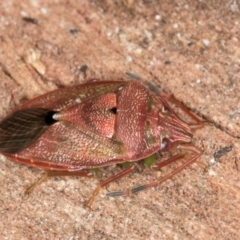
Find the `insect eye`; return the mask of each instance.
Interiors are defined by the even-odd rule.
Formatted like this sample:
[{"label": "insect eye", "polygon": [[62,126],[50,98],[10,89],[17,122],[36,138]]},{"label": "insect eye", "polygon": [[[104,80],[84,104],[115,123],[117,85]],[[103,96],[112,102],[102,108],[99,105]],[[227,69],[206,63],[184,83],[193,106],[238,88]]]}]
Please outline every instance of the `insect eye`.
[{"label": "insect eye", "polygon": [[161,150],[163,151],[168,149],[169,147],[169,143],[170,143],[169,139],[165,137],[165,138],[162,139],[161,144]]}]

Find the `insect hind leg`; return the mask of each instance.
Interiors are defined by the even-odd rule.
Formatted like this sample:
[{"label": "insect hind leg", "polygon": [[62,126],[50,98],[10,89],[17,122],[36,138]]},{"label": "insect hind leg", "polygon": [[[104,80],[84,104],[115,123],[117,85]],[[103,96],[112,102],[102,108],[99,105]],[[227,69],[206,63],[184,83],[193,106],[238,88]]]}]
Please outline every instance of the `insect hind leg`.
[{"label": "insect hind leg", "polygon": [[35,187],[39,185],[50,177],[63,176],[73,176],[88,177],[92,177],[93,175],[93,173],[85,171],[80,172],[76,172],[58,171],[45,171],[43,175],[41,177],[28,187],[26,188],[25,193],[25,194],[29,194],[33,191]]},{"label": "insect hind leg", "polygon": [[127,168],[115,175],[114,175],[99,183],[97,187],[92,194],[89,199],[85,202],[85,206],[90,208],[95,198],[99,193],[102,188],[106,186],[112,182],[125,176],[133,172],[136,168],[136,166],[135,165],[131,165],[131,166]]}]

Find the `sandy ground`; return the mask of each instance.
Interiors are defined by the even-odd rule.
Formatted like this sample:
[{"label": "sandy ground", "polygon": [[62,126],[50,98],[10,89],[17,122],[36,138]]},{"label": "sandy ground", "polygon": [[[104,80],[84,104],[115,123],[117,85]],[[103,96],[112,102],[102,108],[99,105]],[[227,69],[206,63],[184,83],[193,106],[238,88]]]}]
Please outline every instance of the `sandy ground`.
[{"label": "sandy ground", "polygon": [[[205,150],[198,164],[194,164],[170,180],[158,187],[134,196],[111,199],[105,196],[107,192],[146,183],[160,176],[161,172],[146,170],[131,175],[103,190],[92,206],[92,210],[84,208],[83,203],[94,189],[101,178],[87,179],[72,177],[57,177],[42,183],[28,198],[24,194],[25,189],[43,173],[39,170],[18,164],[0,155],[0,179],[1,183],[0,196],[0,231],[1,239],[184,239],[239,239],[240,231],[240,154],[238,150],[240,146],[240,93],[240,6],[238,1],[160,1],[140,1],[136,4],[133,0],[117,1],[63,1],[32,0],[26,1],[9,0],[0,3],[0,120],[19,103],[59,87],[76,85],[90,79],[108,80],[128,79],[124,72],[134,73],[154,84],[167,93],[172,93],[199,117],[212,122],[194,133],[194,144]],[[84,65],[89,66],[85,73],[81,70]],[[111,174],[109,169],[103,176]]]}]

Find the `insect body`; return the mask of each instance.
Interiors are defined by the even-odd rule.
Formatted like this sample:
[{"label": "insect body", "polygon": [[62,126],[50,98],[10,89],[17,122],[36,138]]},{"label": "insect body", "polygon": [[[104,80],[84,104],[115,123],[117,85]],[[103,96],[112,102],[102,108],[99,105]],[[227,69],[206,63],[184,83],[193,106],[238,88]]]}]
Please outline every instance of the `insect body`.
[{"label": "insect body", "polygon": [[[19,106],[0,123],[0,153],[18,162],[50,171],[57,175],[57,171],[66,172],[82,172],[86,174],[85,170],[111,165],[116,163],[131,162],[137,161],[147,157],[159,151],[168,151],[177,147],[192,151],[193,155],[181,166],[165,178],[169,178],[197,159],[201,154],[200,150],[191,144],[192,136],[192,127],[183,122],[174,112],[168,104],[166,97],[157,95],[138,82],[134,81],[102,81],[87,83],[74,87],[59,89],[40,96]],[[134,170],[135,166],[131,166],[122,172],[101,183],[89,201],[90,205],[100,188]],[[155,186],[162,180],[150,183]],[[149,187],[151,185],[143,185],[142,189]],[[175,159],[168,159],[169,163]],[[169,164],[165,161],[164,165]],[[159,167],[155,164],[155,168]]]}]

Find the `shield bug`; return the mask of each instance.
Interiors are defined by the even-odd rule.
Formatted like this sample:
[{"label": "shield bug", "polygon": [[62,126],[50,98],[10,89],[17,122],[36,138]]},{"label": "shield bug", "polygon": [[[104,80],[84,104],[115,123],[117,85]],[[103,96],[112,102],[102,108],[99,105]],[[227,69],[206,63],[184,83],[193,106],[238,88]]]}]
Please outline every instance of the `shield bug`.
[{"label": "shield bug", "polygon": [[[170,178],[195,161],[201,155],[202,151],[191,143],[192,139],[192,129],[201,126],[201,121],[197,118],[182,105],[179,106],[194,120],[196,124],[186,124],[181,120],[168,104],[168,100],[173,100],[177,105],[181,104],[172,97],[159,95],[151,91],[139,82],[132,81],[102,81],[88,82],[78,86],[59,89],[42,95],[19,106],[0,123],[0,152],[7,157],[17,162],[46,170],[46,174],[27,190],[28,192],[47,177],[59,175],[76,175],[88,177],[92,175],[90,169],[102,167],[125,162],[134,162],[147,158],[159,151],[169,151],[175,148],[183,149],[192,153],[183,164],[162,178],[145,185],[123,192],[112,192],[107,196],[117,196],[140,191],[157,185]],[[118,179],[134,171],[136,167],[134,163],[124,170],[100,183],[87,202],[89,206],[101,188]],[[151,164],[154,169],[159,169],[180,158],[186,157],[182,154],[178,154],[162,162]]]}]

